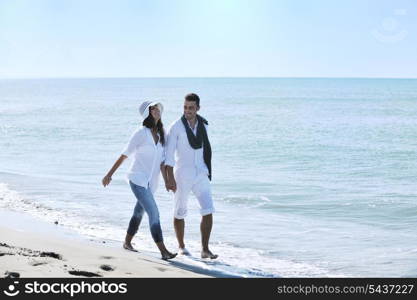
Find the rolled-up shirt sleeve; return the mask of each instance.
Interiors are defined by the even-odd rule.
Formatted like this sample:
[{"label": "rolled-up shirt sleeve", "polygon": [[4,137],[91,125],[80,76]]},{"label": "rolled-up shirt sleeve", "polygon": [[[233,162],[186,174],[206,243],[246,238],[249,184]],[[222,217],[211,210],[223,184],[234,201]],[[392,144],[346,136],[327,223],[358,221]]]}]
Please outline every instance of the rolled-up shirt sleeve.
[{"label": "rolled-up shirt sleeve", "polygon": [[167,141],[165,149],[165,165],[168,166],[174,167],[175,165],[175,152],[177,144],[178,136],[178,131],[176,128],[175,123],[169,130],[167,136]]},{"label": "rolled-up shirt sleeve", "polygon": [[134,131],[129,140],[129,141],[124,148],[121,153],[121,154],[126,156],[128,157],[132,155],[135,151],[138,146],[144,141],[145,137],[144,135],[145,131],[141,129],[138,129]]},{"label": "rolled-up shirt sleeve", "polygon": [[162,153],[161,161],[161,165],[165,164],[165,148]]}]

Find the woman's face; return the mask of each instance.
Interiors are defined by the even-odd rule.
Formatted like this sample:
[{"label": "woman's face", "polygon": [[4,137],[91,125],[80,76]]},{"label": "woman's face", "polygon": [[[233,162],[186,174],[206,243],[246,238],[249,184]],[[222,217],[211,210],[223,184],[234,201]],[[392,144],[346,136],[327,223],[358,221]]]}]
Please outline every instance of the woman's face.
[{"label": "woman's face", "polygon": [[154,119],[156,123],[157,122],[159,121],[161,117],[161,113],[159,108],[158,105],[155,105],[150,107],[150,113]]}]

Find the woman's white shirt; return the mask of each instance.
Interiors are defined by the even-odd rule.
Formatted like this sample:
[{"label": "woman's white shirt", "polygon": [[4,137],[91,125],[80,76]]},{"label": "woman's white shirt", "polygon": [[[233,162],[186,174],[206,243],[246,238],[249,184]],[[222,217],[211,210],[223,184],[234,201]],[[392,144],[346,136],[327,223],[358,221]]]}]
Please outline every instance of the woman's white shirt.
[{"label": "woman's white shirt", "polygon": [[160,142],[160,138],[158,133],[159,140],[156,145],[150,129],[144,126],[143,126],[134,131],[134,132],[131,136],[129,141],[125,147],[121,154],[133,159],[132,160],[126,179],[131,181],[137,185],[146,188],[149,186],[153,194],[158,187],[160,167],[161,163],[163,163],[165,158],[163,146]]}]

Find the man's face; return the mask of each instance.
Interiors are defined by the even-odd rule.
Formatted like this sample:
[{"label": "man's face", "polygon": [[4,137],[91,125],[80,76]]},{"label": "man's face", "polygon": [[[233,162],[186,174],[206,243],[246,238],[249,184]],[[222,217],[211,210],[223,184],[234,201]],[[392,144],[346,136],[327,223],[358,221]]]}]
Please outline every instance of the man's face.
[{"label": "man's face", "polygon": [[187,120],[191,120],[195,118],[199,108],[196,103],[197,102],[191,101],[185,101],[184,104],[184,113],[185,117]]}]

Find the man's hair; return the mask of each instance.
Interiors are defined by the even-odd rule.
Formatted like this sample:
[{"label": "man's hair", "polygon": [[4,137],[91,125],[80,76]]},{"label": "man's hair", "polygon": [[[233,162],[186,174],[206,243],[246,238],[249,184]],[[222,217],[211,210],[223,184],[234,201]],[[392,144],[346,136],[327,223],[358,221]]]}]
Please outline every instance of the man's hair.
[{"label": "man's hair", "polygon": [[200,105],[200,99],[198,95],[194,93],[190,93],[186,95],[185,98],[186,101],[191,101],[196,102],[198,108]]}]

